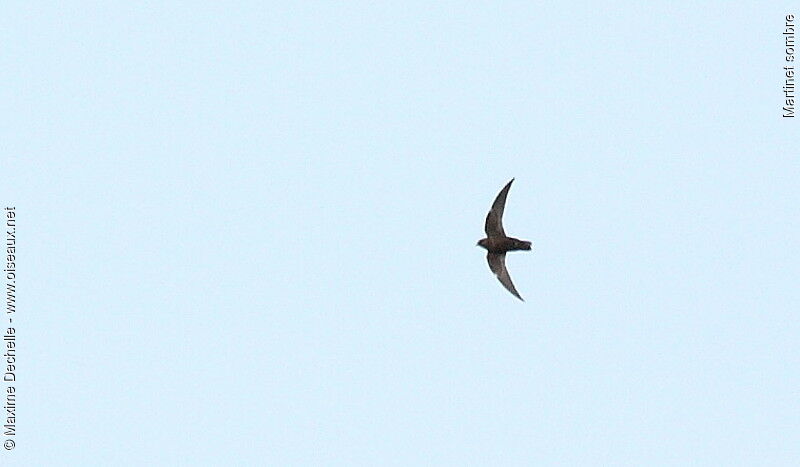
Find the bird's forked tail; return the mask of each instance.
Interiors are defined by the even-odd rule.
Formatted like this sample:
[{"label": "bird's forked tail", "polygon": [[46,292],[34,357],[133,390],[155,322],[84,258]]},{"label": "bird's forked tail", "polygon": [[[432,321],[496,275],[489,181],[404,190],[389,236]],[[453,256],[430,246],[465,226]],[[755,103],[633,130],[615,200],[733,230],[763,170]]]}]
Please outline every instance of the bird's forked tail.
[{"label": "bird's forked tail", "polygon": [[519,250],[531,250],[532,246],[532,242],[528,241],[521,240],[517,240],[514,245],[514,249]]}]

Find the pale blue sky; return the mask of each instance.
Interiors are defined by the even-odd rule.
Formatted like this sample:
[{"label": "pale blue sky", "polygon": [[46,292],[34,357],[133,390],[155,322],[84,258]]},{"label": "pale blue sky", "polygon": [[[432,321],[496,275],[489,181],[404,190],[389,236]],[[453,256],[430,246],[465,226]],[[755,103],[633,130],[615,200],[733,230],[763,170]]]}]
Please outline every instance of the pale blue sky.
[{"label": "pale blue sky", "polygon": [[[16,205],[18,216],[18,431],[16,451],[0,453],[4,465],[800,465],[800,389],[798,123],[781,117],[784,2],[709,2],[696,7],[662,3],[396,2],[396,6],[340,2],[202,4],[198,2],[5,2],[0,9],[2,203]],[[509,255],[508,267],[525,304],[508,294],[490,273],[477,242],[492,198],[514,176],[505,219],[507,233],[535,242],[534,252]]]}]

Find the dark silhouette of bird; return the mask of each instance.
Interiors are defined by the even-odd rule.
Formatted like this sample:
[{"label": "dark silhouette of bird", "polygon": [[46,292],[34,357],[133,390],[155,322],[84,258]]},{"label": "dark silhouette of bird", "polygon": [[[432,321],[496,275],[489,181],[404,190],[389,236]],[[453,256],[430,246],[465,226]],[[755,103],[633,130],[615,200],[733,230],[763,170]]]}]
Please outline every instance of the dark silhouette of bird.
[{"label": "dark silhouette of bird", "polygon": [[490,269],[498,278],[505,288],[520,300],[524,301],[515,288],[505,264],[505,259],[507,251],[522,250],[531,250],[532,242],[506,236],[502,223],[502,219],[507,196],[514,179],[512,178],[498,194],[486,218],[485,225],[486,238],[480,240],[477,244],[487,250],[487,259]]}]

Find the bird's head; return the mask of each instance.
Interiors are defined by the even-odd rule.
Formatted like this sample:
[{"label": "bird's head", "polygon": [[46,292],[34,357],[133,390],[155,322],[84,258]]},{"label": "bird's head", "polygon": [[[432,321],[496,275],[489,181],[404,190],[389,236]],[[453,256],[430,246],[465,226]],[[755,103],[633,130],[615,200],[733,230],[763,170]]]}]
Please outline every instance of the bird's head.
[{"label": "bird's head", "polygon": [[479,240],[476,245],[476,246],[480,246],[486,248],[486,243],[487,239],[485,238],[480,240]]}]

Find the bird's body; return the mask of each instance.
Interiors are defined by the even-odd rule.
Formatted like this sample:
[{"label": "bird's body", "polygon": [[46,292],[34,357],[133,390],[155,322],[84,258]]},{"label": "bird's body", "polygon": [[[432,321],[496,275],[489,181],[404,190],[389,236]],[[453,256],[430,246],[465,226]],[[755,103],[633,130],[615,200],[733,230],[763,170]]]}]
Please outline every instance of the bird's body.
[{"label": "bird's body", "polygon": [[508,251],[523,250],[531,250],[532,242],[506,236],[502,223],[505,204],[508,192],[514,180],[513,177],[497,196],[486,218],[485,226],[486,238],[480,240],[477,244],[487,250],[487,260],[491,270],[498,278],[505,288],[519,299],[524,301],[516,289],[505,265],[505,256]]},{"label": "bird's body", "polygon": [[522,250],[531,250],[531,242],[517,239],[512,237],[504,237],[497,236],[493,237],[489,237],[481,240],[480,246],[484,247],[489,253],[504,253],[509,251]]}]

